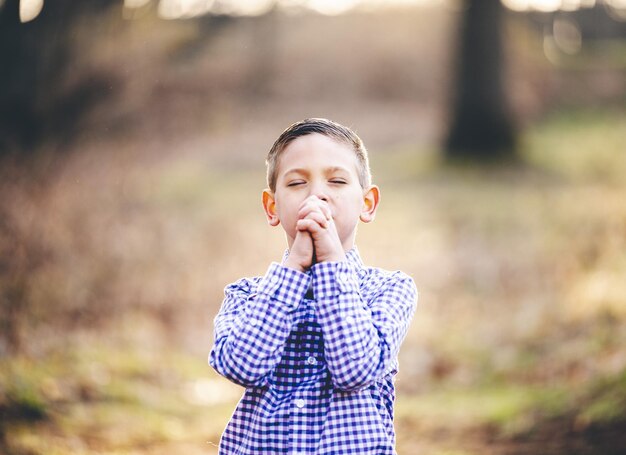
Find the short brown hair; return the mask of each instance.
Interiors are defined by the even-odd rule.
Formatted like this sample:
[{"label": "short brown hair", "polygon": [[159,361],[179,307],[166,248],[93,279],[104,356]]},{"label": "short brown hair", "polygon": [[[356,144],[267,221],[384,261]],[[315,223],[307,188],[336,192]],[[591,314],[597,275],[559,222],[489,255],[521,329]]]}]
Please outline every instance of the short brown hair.
[{"label": "short brown hair", "polygon": [[371,184],[371,175],[370,171],[367,151],[362,141],[357,134],[349,128],[327,119],[319,118],[309,118],[293,124],[284,131],[274,143],[269,152],[266,159],[267,169],[267,184],[273,193],[276,189],[278,164],[280,156],[289,143],[299,137],[315,133],[323,135],[350,146],[354,151],[357,157],[358,165],[359,182],[363,189],[368,188]]}]

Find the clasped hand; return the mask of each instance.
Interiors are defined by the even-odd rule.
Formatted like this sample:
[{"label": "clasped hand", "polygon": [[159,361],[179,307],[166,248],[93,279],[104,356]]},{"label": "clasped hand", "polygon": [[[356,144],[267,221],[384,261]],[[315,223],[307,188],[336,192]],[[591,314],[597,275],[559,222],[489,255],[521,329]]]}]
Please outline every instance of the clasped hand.
[{"label": "clasped hand", "polygon": [[298,219],[296,225],[296,233],[294,241],[291,246],[289,256],[284,265],[304,272],[317,262],[338,261],[345,259],[345,253],[334,222],[331,209],[327,202],[313,195],[303,201],[298,213]]}]

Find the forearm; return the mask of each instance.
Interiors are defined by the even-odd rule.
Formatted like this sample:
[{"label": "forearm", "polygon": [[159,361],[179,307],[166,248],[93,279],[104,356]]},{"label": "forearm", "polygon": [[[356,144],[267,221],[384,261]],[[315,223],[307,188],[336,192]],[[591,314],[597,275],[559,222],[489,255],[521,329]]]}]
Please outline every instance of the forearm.
[{"label": "forearm", "polygon": [[346,262],[315,265],[313,287],[317,302],[318,321],[322,327],[326,362],[334,384],[339,389],[351,390],[361,388],[379,379],[393,369],[401,342],[405,335],[411,318],[415,309],[416,293],[413,281],[405,274],[390,274],[385,278],[386,282],[377,285],[381,290],[368,302],[364,302],[359,286],[358,276],[355,269]]},{"label": "forearm", "polygon": [[343,390],[355,390],[366,386],[380,378],[389,364],[389,348],[374,326],[369,315],[362,315],[363,311],[355,308],[355,311],[333,312],[323,316],[324,350],[326,362],[333,382],[336,388]]},{"label": "forearm", "polygon": [[247,387],[262,385],[280,360],[286,340],[291,332],[293,323],[293,311],[297,306],[308,287],[310,279],[307,275],[288,269],[273,263],[264,277],[260,281],[255,294],[246,296],[232,294],[227,296],[222,308],[215,321],[215,343],[209,357],[209,363],[221,374],[236,383]]},{"label": "forearm", "polygon": [[346,262],[316,264],[313,282],[313,287],[317,302],[318,321],[322,327],[326,362],[334,384],[338,389],[357,389],[369,383],[377,377],[384,365],[383,351],[377,331],[373,324],[371,316],[359,293],[358,278],[352,266]]}]

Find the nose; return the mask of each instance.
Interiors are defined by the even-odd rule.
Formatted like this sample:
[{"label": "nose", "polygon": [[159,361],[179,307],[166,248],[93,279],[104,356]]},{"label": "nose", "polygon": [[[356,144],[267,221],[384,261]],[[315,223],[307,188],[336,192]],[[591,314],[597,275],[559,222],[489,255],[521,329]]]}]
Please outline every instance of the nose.
[{"label": "nose", "polygon": [[320,199],[328,203],[329,199],[329,198],[325,191],[324,185],[319,182],[315,182],[311,187],[310,195],[314,195],[316,196]]},{"label": "nose", "polygon": [[320,199],[326,202],[330,201],[329,200],[329,198],[325,195],[327,194],[321,193],[317,193],[316,196]]}]

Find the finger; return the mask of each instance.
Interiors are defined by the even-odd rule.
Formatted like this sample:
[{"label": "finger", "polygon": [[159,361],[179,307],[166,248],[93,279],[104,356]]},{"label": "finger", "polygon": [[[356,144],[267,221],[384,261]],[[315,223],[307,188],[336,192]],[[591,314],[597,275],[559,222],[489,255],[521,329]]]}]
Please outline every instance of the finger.
[{"label": "finger", "polygon": [[325,229],[329,227],[329,221],[324,214],[318,211],[313,211],[308,214],[302,219],[309,219],[313,220],[318,223],[321,227]]},{"label": "finger", "polygon": [[303,200],[300,206],[300,209],[302,209],[306,206],[308,206],[312,204],[315,204],[317,200],[319,200],[318,196],[312,195]]},{"label": "finger", "polygon": [[298,218],[301,219],[306,217],[310,213],[314,211],[319,210],[316,206],[310,203],[308,203],[302,207],[298,212]]},{"label": "finger", "polygon": [[296,233],[294,241],[294,243],[298,242],[309,242],[311,241],[311,237],[310,232],[309,232],[305,229],[299,229],[297,225],[296,226]]},{"label": "finger", "polygon": [[331,209],[328,203],[324,201],[323,202],[322,206],[321,204],[322,210],[327,220],[332,220],[332,218],[333,218]]},{"label": "finger", "polygon": [[307,231],[312,234],[316,234],[322,231],[323,229],[317,221],[310,219],[302,219],[297,221],[296,226],[297,231]]},{"label": "finger", "polygon": [[317,195],[313,194],[306,198],[305,201],[312,202],[320,201],[321,200]]},{"label": "finger", "polygon": [[332,218],[332,212],[330,206],[326,200],[320,199],[318,198],[316,203],[317,205],[328,220]]},{"label": "finger", "polygon": [[298,218],[302,218],[306,217],[310,213],[314,212],[318,212],[322,214],[328,220],[332,219],[332,213],[328,203],[319,199],[315,200],[309,200],[302,206],[298,212]]}]

